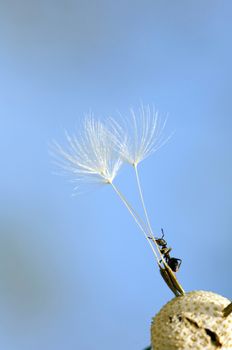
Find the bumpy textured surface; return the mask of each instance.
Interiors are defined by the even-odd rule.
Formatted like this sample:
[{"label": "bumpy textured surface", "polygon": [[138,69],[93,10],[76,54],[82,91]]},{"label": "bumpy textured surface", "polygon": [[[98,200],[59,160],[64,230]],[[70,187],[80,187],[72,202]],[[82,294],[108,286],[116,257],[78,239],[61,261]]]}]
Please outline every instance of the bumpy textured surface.
[{"label": "bumpy textured surface", "polygon": [[230,302],[230,300],[212,292],[200,291],[194,291],[181,296],[177,297],[168,302],[152,320],[151,331],[152,350],[189,350],[193,349],[198,350],[232,350],[232,312],[227,318],[223,317],[222,311]]}]

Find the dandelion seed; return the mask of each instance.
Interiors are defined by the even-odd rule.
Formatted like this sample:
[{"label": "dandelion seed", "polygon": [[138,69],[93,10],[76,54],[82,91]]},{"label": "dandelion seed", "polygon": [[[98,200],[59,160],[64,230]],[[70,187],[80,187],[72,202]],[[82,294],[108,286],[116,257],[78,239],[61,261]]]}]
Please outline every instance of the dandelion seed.
[{"label": "dandelion seed", "polygon": [[53,155],[57,161],[56,163],[66,172],[64,173],[72,174],[73,181],[77,183],[75,190],[79,189],[81,185],[86,184],[95,184],[95,185],[112,183],[116,176],[122,164],[121,156],[115,151],[113,144],[115,144],[113,136],[100,121],[96,120],[91,116],[86,117],[83,124],[83,130],[80,131],[78,135],[71,135],[66,132],[66,137],[67,143],[66,147],[63,147],[55,141],[53,143]]},{"label": "dandelion seed", "polygon": [[[128,134],[122,143],[120,139],[121,128],[115,123],[113,128],[109,129],[99,121],[95,120],[91,115],[85,118],[83,125],[83,130],[80,129],[78,135],[71,135],[66,132],[67,146],[63,147],[54,141],[53,144],[53,155],[57,160],[57,162],[66,173],[72,174],[75,182],[77,182],[76,191],[84,184],[110,184],[117,195],[125,206],[140,229],[151,248],[153,253],[160,268],[161,268],[161,260],[166,267],[166,264],[157,244],[153,234],[144,201],[138,173],[137,166],[140,161],[148,156],[151,152],[160,147],[162,143],[159,138],[161,131],[156,128],[158,124],[157,114],[154,119],[149,108],[145,111],[142,107],[141,117],[143,122],[143,126],[141,134],[138,125],[135,114],[132,113],[134,136],[130,139]],[[122,158],[128,160],[134,167],[141,200],[146,218],[146,224],[141,217],[134,209],[123,194],[113,182],[122,164]],[[152,243],[153,241],[156,246],[156,251]],[[120,143],[120,151],[118,146]],[[158,256],[159,252],[161,259]]]},{"label": "dandelion seed", "polygon": [[158,112],[149,106],[144,106],[142,104],[137,115],[132,108],[130,117],[126,119],[121,118],[122,124],[118,123],[113,119],[111,119],[111,127],[115,136],[116,141],[115,146],[125,162],[127,162],[134,167],[137,185],[141,202],[146,220],[147,231],[152,238],[157,250],[160,254],[164,264],[166,264],[158,246],[156,243],[145,203],[141,184],[138,169],[138,164],[165,144],[171,136],[165,138],[163,134],[167,118],[163,122],[160,118]]}]

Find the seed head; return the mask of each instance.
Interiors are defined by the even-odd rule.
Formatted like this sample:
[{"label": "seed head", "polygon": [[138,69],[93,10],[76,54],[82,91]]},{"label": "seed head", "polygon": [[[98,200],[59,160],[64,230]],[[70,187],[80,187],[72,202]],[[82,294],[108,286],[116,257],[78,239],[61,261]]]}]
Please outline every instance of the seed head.
[{"label": "seed head", "polygon": [[226,317],[223,314],[223,310],[231,301],[215,293],[203,291],[193,291],[182,296],[178,296],[167,303],[153,319],[151,327],[152,350],[192,350],[227,350],[232,349],[232,314]]}]

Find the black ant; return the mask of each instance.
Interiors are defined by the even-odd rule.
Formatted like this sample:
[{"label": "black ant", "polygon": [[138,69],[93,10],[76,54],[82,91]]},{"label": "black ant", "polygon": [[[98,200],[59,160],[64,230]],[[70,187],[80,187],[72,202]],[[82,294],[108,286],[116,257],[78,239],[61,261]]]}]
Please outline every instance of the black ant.
[{"label": "black ant", "polygon": [[[149,238],[154,240],[154,238],[156,243],[160,248],[160,252],[163,256],[166,262],[173,272],[177,272],[179,269],[183,260],[176,258],[170,256],[170,251],[173,249],[167,247],[167,243],[164,238],[164,232],[162,228],[161,229],[162,237],[160,238],[155,238],[149,237]],[[159,261],[162,262],[162,261],[163,260]]]}]

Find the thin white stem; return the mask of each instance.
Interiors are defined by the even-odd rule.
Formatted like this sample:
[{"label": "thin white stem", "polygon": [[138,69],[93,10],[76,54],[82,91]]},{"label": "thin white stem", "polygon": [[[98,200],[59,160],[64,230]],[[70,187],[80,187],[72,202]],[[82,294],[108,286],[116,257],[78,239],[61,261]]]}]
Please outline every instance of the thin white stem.
[{"label": "thin white stem", "polygon": [[[169,283],[164,276],[166,276],[167,275],[162,275],[165,281],[169,287],[174,293],[175,295],[184,294],[184,290],[183,289],[176,278],[175,275],[168,265],[164,258],[163,254],[161,254],[160,249],[153,234],[152,228],[150,222],[146,208],[143,196],[142,188],[141,187],[140,180],[137,167],[137,164],[134,165],[135,170],[137,183],[140,197],[144,212],[146,219],[147,227],[149,234],[151,237],[161,257],[161,259],[159,262],[159,266],[161,261],[164,265],[166,269],[165,272],[167,273],[168,270],[169,280],[171,277],[171,283],[174,287],[170,287]],[[162,267],[160,271],[163,271]]]},{"label": "thin white stem", "polygon": [[157,249],[164,263],[164,260],[162,254],[161,255],[160,250],[153,233],[150,221],[148,215],[146,207],[144,200],[143,194],[140,181],[137,165],[138,164],[134,164],[134,166],[136,177],[137,184],[138,186],[139,194],[141,201],[145,216],[148,229],[149,233],[150,237],[151,235],[152,240],[156,246]]},{"label": "thin white stem", "polygon": [[155,250],[152,244],[150,239],[149,239],[145,229],[143,228],[143,224],[141,219],[140,219],[138,215],[133,208],[126,199],[125,197],[112,182],[111,184],[114,190],[121,200],[126,207],[140,229],[142,231],[154,254],[159,265],[159,259]]},{"label": "thin white stem", "polygon": [[149,231],[149,235],[150,233],[153,237],[153,234],[150,222],[147,211],[145,204],[142,190],[139,176],[138,171],[137,164],[134,165],[134,166],[138,188],[141,201],[145,216],[147,224]]}]

